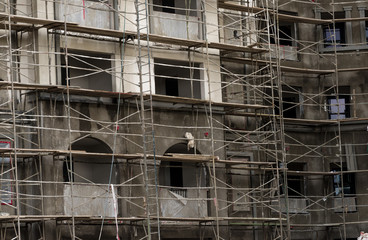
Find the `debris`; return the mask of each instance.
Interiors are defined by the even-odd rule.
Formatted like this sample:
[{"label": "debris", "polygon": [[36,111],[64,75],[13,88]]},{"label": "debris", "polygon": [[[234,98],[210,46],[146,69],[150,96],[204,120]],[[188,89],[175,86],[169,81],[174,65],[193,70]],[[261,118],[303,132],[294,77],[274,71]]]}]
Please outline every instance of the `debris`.
[{"label": "debris", "polygon": [[188,151],[192,148],[194,148],[195,143],[194,142],[194,138],[192,134],[188,132],[185,133],[185,138],[189,139],[188,140],[188,145],[187,143]]},{"label": "debris", "polygon": [[357,238],[357,240],[368,240],[368,233],[366,233],[363,231],[360,232],[360,237]]}]

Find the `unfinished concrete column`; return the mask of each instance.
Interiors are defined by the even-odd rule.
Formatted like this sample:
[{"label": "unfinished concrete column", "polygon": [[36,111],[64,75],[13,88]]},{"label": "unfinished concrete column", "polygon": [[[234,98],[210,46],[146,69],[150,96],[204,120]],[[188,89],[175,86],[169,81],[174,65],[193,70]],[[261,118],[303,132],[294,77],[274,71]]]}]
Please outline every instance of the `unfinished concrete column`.
[{"label": "unfinished concrete column", "polygon": [[[361,37],[360,42],[364,44],[365,44],[367,40],[366,39],[366,22],[364,21],[360,21],[360,29]],[[365,13],[366,7],[358,7],[359,13],[360,18],[364,18],[365,17]]]},{"label": "unfinished concrete column", "polygon": [[[321,41],[319,40],[323,39],[323,36],[322,27],[321,25],[317,25],[316,28],[316,42]],[[315,14],[315,18],[317,19],[321,19],[321,9],[317,8],[315,10],[314,8]],[[324,44],[323,41],[321,42],[319,42],[318,46],[318,50],[320,50],[324,48]]]},{"label": "unfinished concrete column", "polygon": [[[351,44],[353,42],[352,39],[352,23],[349,21],[345,23],[345,32],[346,42],[347,44]],[[345,18],[351,18],[352,7],[350,6],[345,6],[343,8],[345,12]]]}]

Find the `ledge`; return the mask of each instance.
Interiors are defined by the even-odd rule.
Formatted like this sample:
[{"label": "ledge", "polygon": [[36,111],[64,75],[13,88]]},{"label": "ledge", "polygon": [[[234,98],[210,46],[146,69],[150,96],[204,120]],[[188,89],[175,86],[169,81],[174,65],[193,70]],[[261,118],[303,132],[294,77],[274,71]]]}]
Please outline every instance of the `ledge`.
[{"label": "ledge", "polygon": [[[344,46],[336,47],[336,51],[338,52],[353,51],[367,50],[368,52],[368,45],[362,45],[360,46]],[[334,46],[332,46],[327,48],[325,47],[320,50],[321,53],[333,53],[335,50]]]}]

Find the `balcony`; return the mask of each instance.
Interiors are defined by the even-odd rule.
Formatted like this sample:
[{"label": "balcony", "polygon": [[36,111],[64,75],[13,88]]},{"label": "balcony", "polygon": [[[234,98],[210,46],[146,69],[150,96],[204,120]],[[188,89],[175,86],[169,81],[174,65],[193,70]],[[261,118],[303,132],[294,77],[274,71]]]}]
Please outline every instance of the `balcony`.
[{"label": "balcony", "polygon": [[113,15],[108,4],[109,3],[105,3],[96,1],[88,1],[90,0],[83,1],[83,6],[80,0],[69,0],[66,6],[62,3],[56,3],[56,20],[64,20],[64,15],[66,12],[66,21],[78,23],[79,25],[91,27],[109,29],[113,29],[114,27],[112,23]]},{"label": "balcony", "polygon": [[201,26],[199,17],[195,16],[188,16],[180,14],[167,13],[165,12],[153,11],[151,17],[151,33],[164,36],[171,37],[186,39],[196,40],[200,40],[202,37],[201,30]]}]

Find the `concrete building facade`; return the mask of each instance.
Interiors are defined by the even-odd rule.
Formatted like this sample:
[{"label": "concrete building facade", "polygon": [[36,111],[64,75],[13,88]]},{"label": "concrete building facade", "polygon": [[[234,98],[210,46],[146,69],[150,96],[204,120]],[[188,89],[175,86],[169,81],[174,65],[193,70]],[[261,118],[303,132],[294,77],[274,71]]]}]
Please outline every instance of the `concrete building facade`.
[{"label": "concrete building facade", "polygon": [[308,1],[259,0],[243,1],[203,0],[65,0],[59,1],[31,0],[0,0],[1,31],[0,40],[0,202],[0,239],[252,239],[356,239],[362,231],[368,231],[367,186],[367,138],[368,3],[364,1],[314,0]]}]

